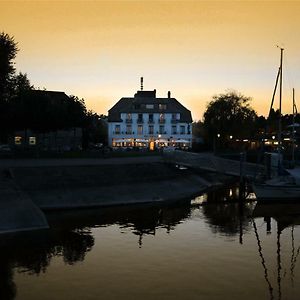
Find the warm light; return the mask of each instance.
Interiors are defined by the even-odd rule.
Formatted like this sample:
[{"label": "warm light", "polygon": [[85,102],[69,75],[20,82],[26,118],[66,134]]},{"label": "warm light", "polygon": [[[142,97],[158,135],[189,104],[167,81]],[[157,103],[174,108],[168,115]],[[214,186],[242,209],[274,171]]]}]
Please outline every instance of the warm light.
[{"label": "warm light", "polygon": [[218,132],[217,137],[220,138],[220,134]]},{"label": "warm light", "polygon": [[36,137],[29,137],[29,145],[36,145]]},{"label": "warm light", "polygon": [[234,136],[230,135],[230,139],[234,138],[232,137]]},{"label": "warm light", "polygon": [[284,138],[284,141],[290,141],[292,139],[288,138]]},{"label": "warm light", "polygon": [[275,138],[274,134],[272,137],[273,141]]},{"label": "warm light", "polygon": [[243,142],[248,142],[249,140],[248,139],[244,139]]},{"label": "warm light", "polygon": [[158,137],[159,138],[162,136],[159,134]]},{"label": "warm light", "polygon": [[14,141],[15,139],[15,144],[17,145],[21,145],[22,141],[22,137],[18,136],[15,136]]}]

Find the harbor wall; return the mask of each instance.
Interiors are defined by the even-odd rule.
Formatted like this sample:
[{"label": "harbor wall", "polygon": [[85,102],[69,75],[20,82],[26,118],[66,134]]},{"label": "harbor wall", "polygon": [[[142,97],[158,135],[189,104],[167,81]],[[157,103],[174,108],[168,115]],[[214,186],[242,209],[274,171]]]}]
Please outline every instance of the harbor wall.
[{"label": "harbor wall", "polygon": [[171,165],[160,163],[142,163],[136,164],[81,166],[62,166],[14,167],[1,171],[5,180],[2,180],[2,192],[0,198],[1,203],[0,210],[1,215],[11,216],[0,220],[0,232],[47,228],[47,221],[42,211],[46,210],[83,208],[105,206],[171,201],[178,200],[196,195],[215,184],[190,170],[181,170]]}]

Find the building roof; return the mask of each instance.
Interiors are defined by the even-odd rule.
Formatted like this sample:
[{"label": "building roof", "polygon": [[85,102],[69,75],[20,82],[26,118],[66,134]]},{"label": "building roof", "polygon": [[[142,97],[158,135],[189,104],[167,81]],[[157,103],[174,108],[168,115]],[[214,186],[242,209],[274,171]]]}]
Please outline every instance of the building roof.
[{"label": "building roof", "polygon": [[52,100],[53,101],[61,101],[68,100],[69,98],[64,92],[58,91],[39,90],[32,90],[28,92],[30,93],[28,94],[38,97],[44,97]]},{"label": "building roof", "polygon": [[[186,108],[178,101],[174,98],[169,97],[167,98],[156,98],[156,90],[152,91],[138,91],[134,97],[124,97],[119,100],[108,112],[108,122],[122,122],[121,113],[180,113],[180,122],[184,122],[191,123],[192,119],[191,112]],[[152,104],[154,105],[153,109],[146,108],[146,104]],[[166,109],[159,108],[159,104],[166,104]]]}]

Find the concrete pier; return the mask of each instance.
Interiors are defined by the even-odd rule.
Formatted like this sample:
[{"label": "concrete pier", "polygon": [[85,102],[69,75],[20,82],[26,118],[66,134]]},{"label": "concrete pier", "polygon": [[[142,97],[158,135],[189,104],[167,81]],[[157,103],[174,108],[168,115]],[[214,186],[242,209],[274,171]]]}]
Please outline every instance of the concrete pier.
[{"label": "concrete pier", "polygon": [[43,210],[69,209],[145,203],[164,202],[191,198],[214,185],[217,175],[212,181],[206,179],[190,170],[180,170],[174,166],[163,163],[159,159],[150,157],[141,159],[120,159],[121,163],[114,159],[109,165],[109,160],[102,160],[95,164],[79,160],[73,165],[73,161],[63,160],[60,166],[56,160],[52,165],[51,161],[34,163],[20,162],[18,166],[15,161],[7,164],[6,168],[1,168],[0,194],[0,233],[16,231],[47,228],[48,226]]},{"label": "concrete pier", "polygon": [[32,201],[26,194],[16,186],[13,180],[10,176],[7,170],[0,170],[1,177],[0,184],[0,233],[16,232],[21,231],[48,228],[48,224],[46,219],[43,213]]}]

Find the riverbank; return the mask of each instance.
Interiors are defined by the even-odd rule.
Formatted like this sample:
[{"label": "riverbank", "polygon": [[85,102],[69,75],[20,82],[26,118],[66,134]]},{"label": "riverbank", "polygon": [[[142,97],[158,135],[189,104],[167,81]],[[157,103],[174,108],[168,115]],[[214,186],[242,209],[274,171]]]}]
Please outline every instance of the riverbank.
[{"label": "riverbank", "polygon": [[134,158],[121,159],[122,163],[115,159],[93,161],[78,160],[73,165],[71,160],[63,161],[58,166],[58,161],[37,161],[38,164],[31,164],[27,161],[22,162],[2,169],[1,192],[0,198],[1,202],[0,213],[9,216],[9,224],[2,217],[0,221],[0,232],[37,229],[48,227],[44,217],[43,210],[71,209],[147,203],[155,203],[178,200],[195,196],[214,186],[220,186],[224,180],[215,175],[211,177],[208,173],[198,174],[188,169],[180,169],[162,162],[160,157],[149,157],[147,158]]}]

